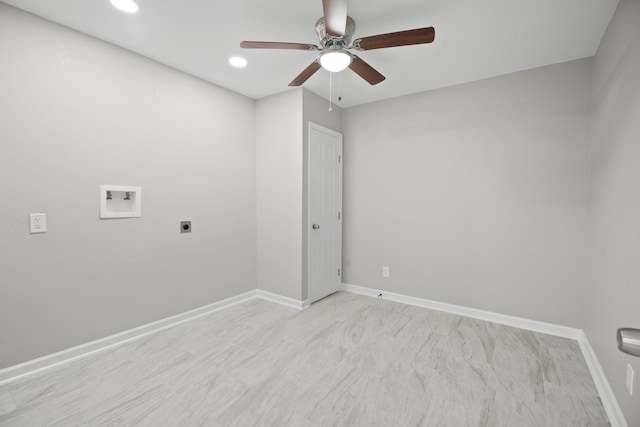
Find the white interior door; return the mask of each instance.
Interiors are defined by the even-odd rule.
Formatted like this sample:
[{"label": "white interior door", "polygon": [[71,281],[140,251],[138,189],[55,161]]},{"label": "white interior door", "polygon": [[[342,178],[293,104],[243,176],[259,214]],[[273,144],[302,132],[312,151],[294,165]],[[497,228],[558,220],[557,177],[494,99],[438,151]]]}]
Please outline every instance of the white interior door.
[{"label": "white interior door", "polygon": [[309,126],[308,201],[308,289],[309,302],[312,303],[339,290],[341,282],[342,230],[342,134],[310,122]]}]

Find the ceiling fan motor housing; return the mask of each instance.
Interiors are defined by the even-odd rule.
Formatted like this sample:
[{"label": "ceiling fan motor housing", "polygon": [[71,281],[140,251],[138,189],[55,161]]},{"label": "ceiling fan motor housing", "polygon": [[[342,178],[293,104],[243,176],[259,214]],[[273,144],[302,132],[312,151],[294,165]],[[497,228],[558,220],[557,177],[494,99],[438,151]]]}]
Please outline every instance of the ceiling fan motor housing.
[{"label": "ceiling fan motor housing", "polygon": [[321,47],[324,48],[329,48],[333,46],[336,46],[340,48],[346,47],[350,47],[352,40],[352,36],[355,31],[355,21],[351,17],[347,17],[345,28],[345,34],[340,37],[335,37],[328,34],[326,28],[325,18],[323,17],[316,22],[316,32],[319,38]]}]

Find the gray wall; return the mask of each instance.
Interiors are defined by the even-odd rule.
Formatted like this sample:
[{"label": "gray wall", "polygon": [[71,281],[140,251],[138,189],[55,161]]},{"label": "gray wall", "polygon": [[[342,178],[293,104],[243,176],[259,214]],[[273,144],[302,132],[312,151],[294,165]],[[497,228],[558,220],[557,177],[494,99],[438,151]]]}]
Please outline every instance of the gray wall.
[{"label": "gray wall", "polygon": [[[343,117],[344,139],[344,245],[343,250],[344,282],[459,305],[575,327],[582,327],[586,269],[586,202],[587,147],[589,123],[591,62],[586,59],[346,109]],[[382,265],[390,266],[390,278],[382,278]]]},{"label": "gray wall", "polygon": [[257,191],[257,244],[258,288],[267,291],[298,300],[302,300],[302,190],[303,180],[302,157],[303,153],[302,140],[302,88],[267,97],[257,101],[256,115]]},{"label": "gray wall", "polygon": [[[630,426],[640,426],[639,382],[640,360],[619,352],[616,347],[615,332],[618,327],[640,328],[640,123],[640,1],[622,0],[602,41],[594,60],[593,105],[591,144],[589,217],[589,295],[585,328],[587,336],[597,355]],[[625,388],[626,363],[631,363],[636,375],[634,397],[629,396]]]},{"label": "gray wall", "polygon": [[[35,17],[0,3],[0,258],[0,368],[90,341],[256,288],[255,241],[255,102],[118,48]],[[99,184],[141,185],[143,190],[142,217],[134,219],[99,220]],[[38,235],[29,235],[28,213],[46,212],[49,232]],[[193,220],[193,234],[179,235],[179,220]]]}]

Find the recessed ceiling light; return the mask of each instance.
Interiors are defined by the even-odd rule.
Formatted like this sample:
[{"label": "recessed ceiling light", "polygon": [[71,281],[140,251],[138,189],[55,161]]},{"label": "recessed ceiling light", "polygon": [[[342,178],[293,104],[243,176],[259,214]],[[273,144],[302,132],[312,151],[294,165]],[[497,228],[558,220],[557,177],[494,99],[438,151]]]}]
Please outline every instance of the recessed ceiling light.
[{"label": "recessed ceiling light", "polygon": [[129,13],[135,13],[139,10],[139,6],[138,5],[135,1],[131,0],[110,0],[112,5],[116,8],[122,11]]},{"label": "recessed ceiling light", "polygon": [[236,56],[234,56],[229,58],[229,63],[233,66],[239,68],[246,67],[247,63],[246,59]]}]

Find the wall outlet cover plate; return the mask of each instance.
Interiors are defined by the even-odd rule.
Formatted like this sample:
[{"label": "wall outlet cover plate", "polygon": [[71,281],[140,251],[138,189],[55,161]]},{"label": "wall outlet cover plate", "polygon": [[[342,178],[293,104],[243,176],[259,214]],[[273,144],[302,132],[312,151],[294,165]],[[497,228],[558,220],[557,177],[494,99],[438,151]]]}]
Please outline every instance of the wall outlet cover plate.
[{"label": "wall outlet cover plate", "polygon": [[384,277],[389,277],[389,267],[387,266],[383,266],[382,271],[383,278]]},{"label": "wall outlet cover plate", "polygon": [[46,222],[46,213],[35,213],[29,215],[30,221],[30,233],[34,234],[37,233],[45,233],[47,229]]}]

